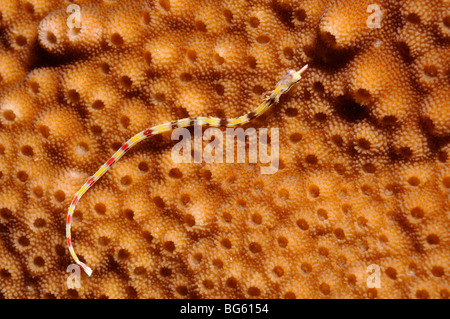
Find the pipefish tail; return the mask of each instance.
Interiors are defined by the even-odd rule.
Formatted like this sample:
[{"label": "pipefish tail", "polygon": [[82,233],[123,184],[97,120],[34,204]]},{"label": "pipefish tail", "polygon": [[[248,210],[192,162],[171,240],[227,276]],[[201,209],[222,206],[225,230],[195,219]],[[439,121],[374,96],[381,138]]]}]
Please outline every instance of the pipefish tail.
[{"label": "pipefish tail", "polygon": [[87,182],[83,185],[75,195],[68,209],[68,213],[66,225],[66,231],[67,243],[70,253],[77,264],[85,271],[89,277],[92,273],[92,269],[80,261],[74,250],[71,238],[71,227],[72,217],[76,206],[80,199],[92,186],[97,181],[109,170],[111,166],[119,160],[131,148],[148,137],[178,128],[181,128],[196,125],[216,127],[234,127],[248,123],[252,120],[260,116],[270,108],[274,103],[278,103],[280,96],[290,90],[292,86],[299,82],[303,73],[307,70],[308,65],[306,65],[298,71],[292,70],[288,70],[284,77],[278,83],[273,91],[267,92],[262,103],[255,110],[237,118],[225,119],[210,117],[202,117],[186,118],[158,125],[147,129],[135,135],[123,144],[108,161],[104,163],[94,175],[89,178]]}]

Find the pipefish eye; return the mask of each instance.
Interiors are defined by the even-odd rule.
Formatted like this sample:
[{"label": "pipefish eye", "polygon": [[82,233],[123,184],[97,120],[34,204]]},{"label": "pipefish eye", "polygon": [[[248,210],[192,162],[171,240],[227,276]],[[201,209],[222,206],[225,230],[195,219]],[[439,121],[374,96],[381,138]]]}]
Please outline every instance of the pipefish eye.
[{"label": "pipefish eye", "polygon": [[292,83],[293,76],[294,75],[289,72],[287,72],[285,76],[280,80],[278,84],[281,85],[285,86],[286,85],[290,85],[288,84]]},{"label": "pipefish eye", "polygon": [[298,73],[295,72],[292,76],[292,83],[294,84],[300,81],[301,77]]}]

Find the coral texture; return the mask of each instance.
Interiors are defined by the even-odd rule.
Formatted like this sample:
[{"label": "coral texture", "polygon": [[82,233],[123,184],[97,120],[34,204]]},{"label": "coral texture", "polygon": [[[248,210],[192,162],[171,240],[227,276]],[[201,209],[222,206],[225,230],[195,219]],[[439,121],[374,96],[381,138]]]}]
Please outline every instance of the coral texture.
[{"label": "coral texture", "polygon": [[[358,0],[226,1],[133,0],[1,0],[0,5],[0,298],[449,298],[450,246],[449,227],[450,187],[450,3],[446,1],[379,0]],[[127,153],[81,200],[74,214],[72,234],[74,247],[81,260],[94,269],[93,277],[81,276],[81,289],[68,288],[66,268],[73,262],[65,244],[65,218],[73,194],[127,138],[148,127],[189,116],[237,117],[257,107],[263,93],[271,89],[288,69],[298,69],[308,62],[310,69],[303,78],[270,112],[245,127],[280,128],[279,172],[262,176],[260,163],[175,163],[171,158],[171,134],[156,136]],[[380,268],[380,288],[367,285],[370,264]],[[76,11],[67,10],[70,4],[79,4],[81,27],[75,25]]]}]

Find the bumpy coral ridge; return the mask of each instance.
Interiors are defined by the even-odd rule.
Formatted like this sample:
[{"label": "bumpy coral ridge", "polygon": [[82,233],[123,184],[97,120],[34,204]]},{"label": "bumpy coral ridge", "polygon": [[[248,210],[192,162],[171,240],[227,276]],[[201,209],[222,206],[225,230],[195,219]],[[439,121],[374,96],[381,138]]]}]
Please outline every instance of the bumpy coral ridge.
[{"label": "bumpy coral ridge", "polygon": [[[81,28],[67,26],[74,19],[67,0],[1,0],[0,13],[0,298],[179,298],[190,297],[215,298],[449,298],[449,254],[450,131],[450,21],[448,1],[378,1],[381,28],[372,27],[377,9],[366,10],[374,1],[196,1],[78,0],[81,11]],[[235,117],[251,111],[288,68],[298,69],[307,62],[311,67],[300,83],[284,96],[274,110],[249,126],[280,128],[280,170],[272,175],[260,175],[260,164],[219,163],[177,164],[172,161],[170,135],[158,136],[127,153],[81,200],[74,215],[73,238],[76,251],[94,271],[92,278],[82,276],[80,289],[68,289],[66,268],[72,263],[65,244],[65,217],[72,195],[125,140],[144,128],[189,116]],[[381,267],[381,288],[367,287],[369,265]]]}]

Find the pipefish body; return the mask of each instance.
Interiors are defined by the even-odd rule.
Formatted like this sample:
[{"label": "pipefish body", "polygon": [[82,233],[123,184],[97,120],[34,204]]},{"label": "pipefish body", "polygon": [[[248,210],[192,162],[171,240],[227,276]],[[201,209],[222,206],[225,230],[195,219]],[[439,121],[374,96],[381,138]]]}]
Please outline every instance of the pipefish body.
[{"label": "pipefish body", "polygon": [[186,118],[158,125],[147,129],[135,135],[123,144],[108,161],[104,163],[96,173],[88,179],[88,180],[79,190],[75,195],[68,209],[68,213],[66,225],[66,231],[67,243],[70,253],[77,264],[91,277],[92,269],[79,260],[74,250],[71,239],[71,227],[72,217],[76,206],[80,199],[90,187],[107,172],[113,164],[117,162],[127,151],[140,142],[153,135],[155,135],[178,128],[188,127],[196,125],[215,127],[229,127],[231,128],[248,123],[252,120],[260,116],[270,108],[274,103],[278,103],[280,96],[289,91],[292,86],[301,80],[301,75],[307,70],[308,65],[305,65],[300,71],[288,70],[284,77],[278,83],[273,91],[267,92],[262,103],[255,110],[237,118],[225,119],[210,117],[202,117]]}]

